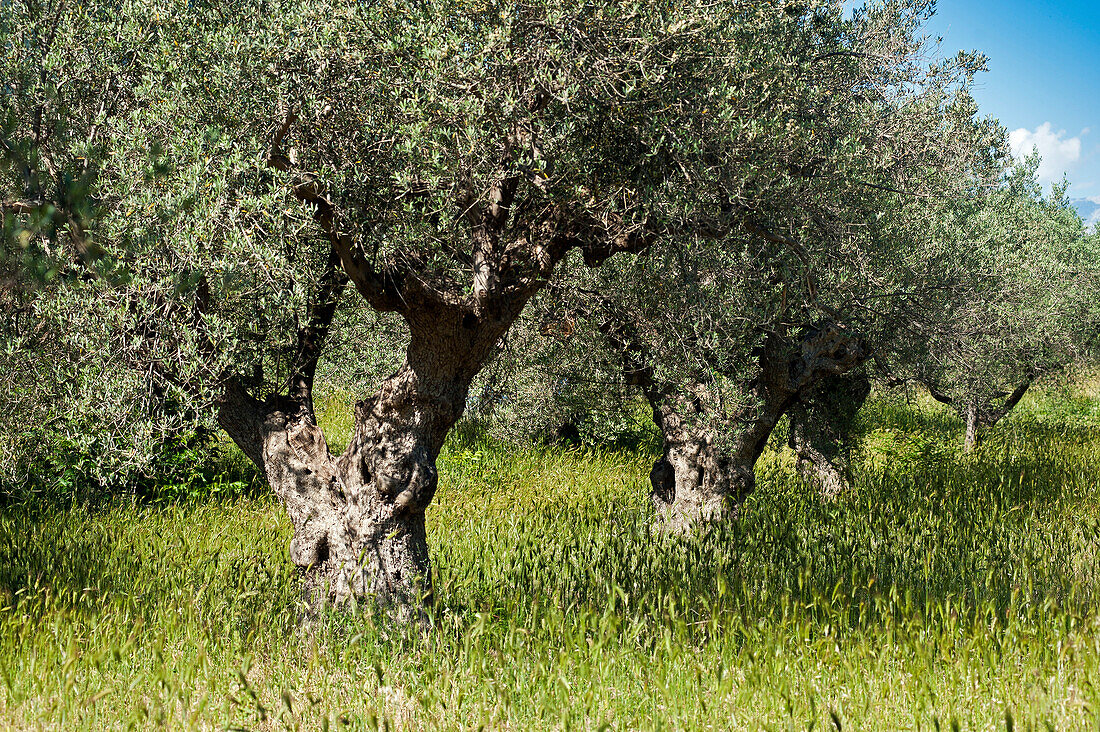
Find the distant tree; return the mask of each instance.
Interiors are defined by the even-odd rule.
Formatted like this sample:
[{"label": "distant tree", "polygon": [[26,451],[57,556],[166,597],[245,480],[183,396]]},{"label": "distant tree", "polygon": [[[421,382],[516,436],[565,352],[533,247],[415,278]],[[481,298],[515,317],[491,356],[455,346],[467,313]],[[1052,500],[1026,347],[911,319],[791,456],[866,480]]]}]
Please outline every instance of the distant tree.
[{"label": "distant tree", "polygon": [[1016,406],[1036,381],[1094,353],[1100,328],[1100,312],[1093,298],[1100,270],[1096,238],[1086,235],[1082,222],[1066,201],[1064,183],[1045,196],[1036,176],[1039,159],[1034,155],[1011,170],[1001,186],[984,196],[975,196],[961,209],[940,212],[951,224],[938,227],[946,245],[966,254],[964,266],[975,274],[973,287],[932,292],[924,308],[930,317],[898,333],[878,358],[894,382],[910,380],[924,384],[935,399],[953,408],[966,423],[965,448],[969,451],[979,443],[984,432],[995,425]]}]

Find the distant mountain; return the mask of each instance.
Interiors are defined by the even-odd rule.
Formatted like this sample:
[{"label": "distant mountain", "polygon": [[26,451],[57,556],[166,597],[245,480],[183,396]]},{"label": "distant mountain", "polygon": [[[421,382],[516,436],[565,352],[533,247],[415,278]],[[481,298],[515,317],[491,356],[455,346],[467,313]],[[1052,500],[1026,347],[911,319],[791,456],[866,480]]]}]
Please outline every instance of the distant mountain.
[{"label": "distant mountain", "polygon": [[1079,198],[1070,200],[1070,204],[1074,207],[1083,220],[1090,226],[1095,226],[1100,223],[1100,205],[1092,199],[1087,199]]}]

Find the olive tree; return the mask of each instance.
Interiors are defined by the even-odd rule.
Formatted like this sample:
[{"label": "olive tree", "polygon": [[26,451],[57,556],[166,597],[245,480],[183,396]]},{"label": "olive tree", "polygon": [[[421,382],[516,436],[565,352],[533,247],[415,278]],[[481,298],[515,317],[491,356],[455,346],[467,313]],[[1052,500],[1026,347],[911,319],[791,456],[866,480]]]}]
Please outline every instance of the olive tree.
[{"label": "olive tree", "polygon": [[[656,3],[628,6],[549,0],[529,3],[463,2],[371,3],[177,3],[168,8],[136,0],[123,6],[93,3],[74,15],[61,5],[53,53],[61,61],[108,37],[129,37],[126,113],[104,116],[104,148],[97,150],[98,238],[115,277],[72,278],[52,291],[90,357],[125,368],[152,392],[201,414],[216,411],[217,421],[265,475],[295,525],[290,554],[317,595],[339,600],[369,596],[413,615],[431,590],[423,515],[437,488],[436,458],[448,432],[464,410],[472,381],[524,307],[572,250],[589,266],[645,248],[664,233],[692,220],[710,173],[699,140],[711,131],[704,121],[728,95],[727,45],[735,37],[743,47],[763,18],[800,14],[797,8],[755,3]],[[350,296],[399,319],[406,339],[401,367],[355,405],[355,428],[346,451],[333,455],[313,413],[313,385],[327,348],[348,342],[335,334]],[[25,131],[33,119],[16,106],[13,127]],[[8,208],[19,226],[29,226],[26,210]],[[14,97],[34,95],[31,86],[16,86]],[[87,75],[77,67],[70,84],[80,86]]]},{"label": "olive tree", "polygon": [[1067,203],[1064,183],[1046,195],[1036,178],[1039,157],[1033,156],[1010,169],[999,186],[955,209],[928,212],[951,222],[938,233],[967,259],[963,266],[976,274],[972,287],[931,292],[924,308],[927,317],[896,334],[879,356],[886,377],[895,383],[913,380],[927,387],[932,397],[954,409],[966,423],[965,450],[973,450],[985,432],[1010,412],[1037,380],[1085,358],[1094,351],[1100,320],[1093,296],[1100,267],[1095,239],[1087,235],[1080,218]]},{"label": "olive tree", "polygon": [[[663,453],[650,474],[655,507],[675,529],[724,515],[754,488],[754,466],[779,420],[808,401],[828,405],[821,393],[867,362],[888,328],[911,320],[930,291],[965,288],[970,271],[957,267],[955,255],[914,223],[927,198],[963,200],[996,182],[1004,163],[1004,131],[993,121],[979,118],[968,88],[983,59],[965,54],[949,60],[933,60],[919,29],[931,10],[926,3],[886,3],[845,18],[839,3],[822,3],[809,6],[806,15],[769,16],[771,45],[734,45],[736,89],[708,121],[715,127],[703,138],[715,178],[695,229],[668,232],[638,257],[570,277],[572,312],[588,322],[587,332],[617,352],[625,380],[645,394],[664,440]],[[809,443],[840,439],[801,422],[794,431],[808,453]]]},{"label": "olive tree", "polygon": [[[142,466],[137,454],[153,455],[166,433],[180,427],[178,412],[158,429],[131,429],[154,413],[166,414],[163,401],[155,400],[135,373],[121,373],[125,365],[89,358],[89,351],[103,341],[87,303],[77,303],[59,294],[94,280],[112,280],[116,274],[103,254],[101,214],[110,208],[100,178],[112,144],[113,127],[138,107],[143,74],[142,60],[158,47],[124,5],[109,13],[104,7],[58,2],[9,2],[0,13],[0,332],[0,463],[0,482],[15,486],[34,474],[48,473],[42,462],[48,440],[61,441],[71,447],[70,457],[88,457],[87,470],[103,481]],[[153,164],[148,155],[141,155],[147,169]],[[134,178],[132,185],[142,184],[144,175]]]}]

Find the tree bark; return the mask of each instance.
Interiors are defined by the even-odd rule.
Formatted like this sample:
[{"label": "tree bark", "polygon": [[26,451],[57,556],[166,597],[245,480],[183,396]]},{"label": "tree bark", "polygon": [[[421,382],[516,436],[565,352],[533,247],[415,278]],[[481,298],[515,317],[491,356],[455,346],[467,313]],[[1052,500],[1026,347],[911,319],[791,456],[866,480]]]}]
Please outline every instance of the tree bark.
[{"label": "tree bark", "polygon": [[792,405],[790,412],[790,446],[795,451],[798,468],[805,483],[814,486],[826,499],[833,499],[850,488],[850,467],[851,433],[856,416],[870,394],[871,388],[870,378],[862,370],[849,374],[827,377],[818,387]]},{"label": "tree bark", "polygon": [[276,495],[285,506],[295,531],[289,551],[292,561],[303,570],[308,598],[313,606],[328,602],[341,605],[355,599],[369,599],[400,621],[422,620],[431,596],[431,574],[425,532],[425,511],[435,495],[438,479],[436,460],[447,434],[463,413],[470,383],[515,315],[509,311],[494,318],[479,318],[460,306],[421,309],[407,316],[411,333],[405,365],[383,383],[378,392],[356,404],[352,439],[342,455],[333,456],[314,417],[310,398],[281,396],[258,403],[239,388],[230,388],[221,410],[220,422],[233,439],[263,470]]},{"label": "tree bark", "polygon": [[[865,344],[830,322],[806,329],[793,343],[774,335],[767,340],[760,355],[760,373],[750,388],[749,405],[737,414],[724,416],[732,434],[719,436],[703,415],[702,400],[684,398],[685,384],[676,389],[663,388],[654,383],[651,371],[634,367],[635,383],[641,383],[653,409],[654,419],[663,436],[663,452],[651,471],[652,501],[667,528],[678,532],[732,515],[755,487],[754,468],[781,416],[822,379],[844,373],[862,364],[869,355]],[[701,380],[685,386],[689,389],[701,390]]]},{"label": "tree bark", "polygon": [[[733,448],[718,443],[712,431],[698,423],[704,417],[697,412],[687,416],[669,403],[654,406],[654,419],[663,436],[662,455],[653,465],[650,476],[653,504],[664,527],[679,533],[699,525],[718,520],[733,511],[755,487],[753,468],[763,446],[762,441],[758,446],[744,434]],[[755,432],[760,434],[763,420],[758,420]]]},{"label": "tree bark", "polygon": [[965,417],[966,421],[966,428],[964,442],[964,453],[970,453],[975,449],[980,439],[979,430],[979,412],[976,400],[971,400],[967,405]]}]

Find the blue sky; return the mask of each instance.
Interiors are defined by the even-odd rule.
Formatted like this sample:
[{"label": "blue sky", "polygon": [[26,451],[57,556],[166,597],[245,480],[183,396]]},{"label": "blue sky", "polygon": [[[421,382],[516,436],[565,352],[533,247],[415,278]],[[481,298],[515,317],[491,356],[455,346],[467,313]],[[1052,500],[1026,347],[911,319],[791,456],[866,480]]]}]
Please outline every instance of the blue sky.
[{"label": "blue sky", "polygon": [[1100,2],[1076,0],[1061,2],[1024,2],[1020,0],[939,0],[936,15],[927,28],[930,35],[943,37],[942,55],[952,55],[960,49],[978,50],[988,55],[990,72],[979,76],[975,94],[983,111],[1000,119],[1010,133],[1014,151],[1026,154],[1036,144],[1045,160],[1039,174],[1048,182],[1061,179],[1064,172],[1071,182],[1070,197],[1089,198],[1100,203]]}]

